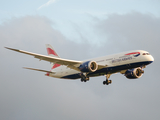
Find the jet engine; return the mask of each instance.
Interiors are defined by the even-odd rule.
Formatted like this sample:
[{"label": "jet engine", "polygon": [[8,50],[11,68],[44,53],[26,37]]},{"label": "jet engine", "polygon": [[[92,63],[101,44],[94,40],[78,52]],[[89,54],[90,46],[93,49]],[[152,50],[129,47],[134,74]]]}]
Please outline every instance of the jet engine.
[{"label": "jet engine", "polygon": [[125,76],[129,79],[133,79],[140,78],[144,72],[142,69],[143,68],[137,67],[139,68],[130,69],[125,72]]},{"label": "jet engine", "polygon": [[97,70],[98,66],[96,62],[94,61],[89,61],[82,63],[79,67],[80,71],[85,72],[95,72]]}]

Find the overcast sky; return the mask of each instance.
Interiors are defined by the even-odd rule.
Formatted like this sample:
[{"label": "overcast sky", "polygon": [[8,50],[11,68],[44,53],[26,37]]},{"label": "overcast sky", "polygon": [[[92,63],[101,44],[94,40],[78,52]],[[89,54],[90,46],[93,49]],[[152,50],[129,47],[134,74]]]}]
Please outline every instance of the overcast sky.
[{"label": "overcast sky", "polygon": [[[33,1],[29,0],[25,1],[15,0],[6,0],[0,3],[0,67],[0,120],[7,120],[82,120],[86,119],[91,120],[143,120],[141,119],[150,120],[156,120],[160,119],[160,102],[159,71],[160,63],[159,65],[160,25],[160,0],[77,0],[35,0]],[[25,70],[21,67],[32,67],[42,69],[50,70],[50,63],[44,61],[40,61],[31,56],[26,55],[7,50],[4,46],[21,49],[32,52],[43,54],[47,54],[45,44],[51,44],[54,48],[60,57],[75,60],[82,60],[107,55],[130,50],[141,49],[150,52],[156,60],[153,63],[145,68],[145,73],[140,79],[134,80],[130,80],[120,74],[111,75],[112,84],[108,86],[105,86],[101,83],[105,80],[105,76],[91,78],[89,82],[83,83],[78,80],[73,81],[53,78],[44,76],[44,73],[35,71]]]}]

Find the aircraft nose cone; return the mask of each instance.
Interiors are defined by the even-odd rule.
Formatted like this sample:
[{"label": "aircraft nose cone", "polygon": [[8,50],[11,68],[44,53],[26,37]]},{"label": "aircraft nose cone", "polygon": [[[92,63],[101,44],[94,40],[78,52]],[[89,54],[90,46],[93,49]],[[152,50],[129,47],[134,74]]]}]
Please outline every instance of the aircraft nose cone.
[{"label": "aircraft nose cone", "polygon": [[154,60],[153,56],[151,54],[148,58],[149,64],[151,64]]},{"label": "aircraft nose cone", "polygon": [[152,55],[150,57],[150,61],[152,61],[153,63],[154,59]]}]

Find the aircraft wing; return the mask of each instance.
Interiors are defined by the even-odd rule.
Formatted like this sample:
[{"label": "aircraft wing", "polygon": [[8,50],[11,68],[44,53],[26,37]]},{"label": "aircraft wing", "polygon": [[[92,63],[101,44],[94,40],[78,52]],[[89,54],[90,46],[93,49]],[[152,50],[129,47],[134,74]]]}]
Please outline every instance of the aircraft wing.
[{"label": "aircraft wing", "polygon": [[[56,63],[62,65],[64,65],[70,68],[75,70],[80,71],[78,67],[80,67],[78,66],[84,62],[85,61],[79,61],[64,59],[55,57],[43,55],[39,54],[26,51],[17,49],[10,48],[8,47],[4,47],[7,49],[22,53],[30,55],[36,57],[34,58],[38,58],[38,59],[50,62]],[[98,65],[98,69],[101,69],[106,67],[108,66]]]}]

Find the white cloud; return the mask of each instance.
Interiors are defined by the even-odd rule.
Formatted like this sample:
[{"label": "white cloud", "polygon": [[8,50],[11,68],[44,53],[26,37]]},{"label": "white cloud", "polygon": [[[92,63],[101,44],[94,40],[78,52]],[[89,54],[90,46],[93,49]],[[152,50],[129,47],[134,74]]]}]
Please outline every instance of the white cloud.
[{"label": "white cloud", "polygon": [[46,7],[55,2],[57,0],[49,0],[48,2],[40,6],[37,10],[42,9],[40,8]]}]

